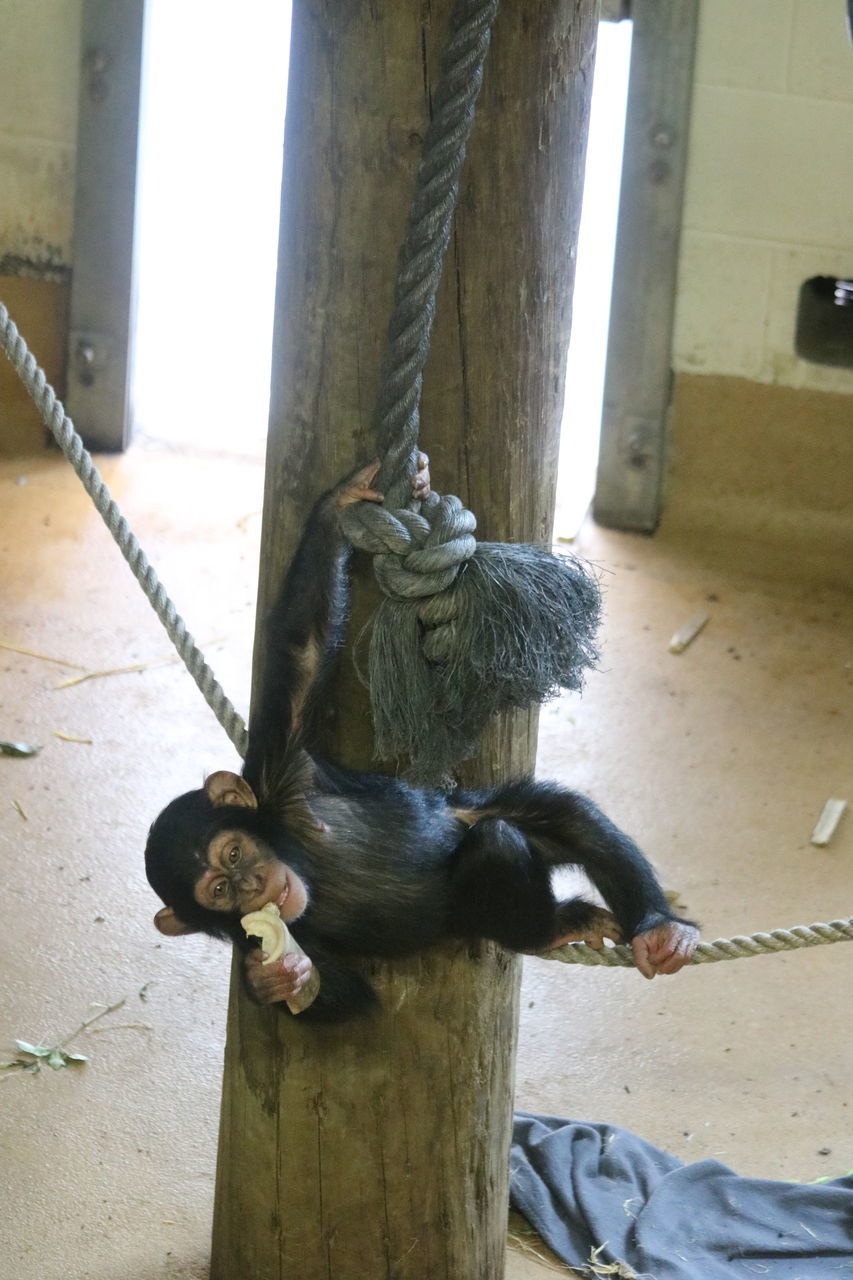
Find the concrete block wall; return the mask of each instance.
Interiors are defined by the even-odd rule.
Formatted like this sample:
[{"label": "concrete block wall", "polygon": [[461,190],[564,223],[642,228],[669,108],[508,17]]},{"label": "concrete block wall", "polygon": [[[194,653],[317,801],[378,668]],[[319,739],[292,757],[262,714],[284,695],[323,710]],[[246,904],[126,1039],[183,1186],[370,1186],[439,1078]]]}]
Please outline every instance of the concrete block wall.
[{"label": "concrete block wall", "polygon": [[853,276],[853,49],[848,38],[842,0],[702,0],[689,145],[674,347],[675,370],[687,373],[731,376],[791,387],[853,393],[853,371],[810,364],[794,356],[794,330],[798,290],[802,281],[814,275]]},{"label": "concrete block wall", "polygon": [[70,266],[73,225],[74,181],[80,53],[81,0],[0,0],[0,245],[0,275],[30,274],[39,277],[60,274]]},{"label": "concrete block wall", "polygon": [[662,530],[683,548],[728,554],[741,544],[761,549],[762,570],[790,581],[792,573],[829,585],[849,586],[853,547],[853,401],[853,370],[803,361],[794,352],[798,292],[803,281],[817,275],[853,277],[853,58],[842,0],[701,0],[678,280],[673,359],[676,373]]},{"label": "concrete block wall", "polygon": [[[64,395],[73,230],[76,144],[81,52],[80,43],[82,0],[0,0],[0,297],[60,397]],[[0,356],[0,454],[19,455],[41,451],[47,431],[8,362]]]}]

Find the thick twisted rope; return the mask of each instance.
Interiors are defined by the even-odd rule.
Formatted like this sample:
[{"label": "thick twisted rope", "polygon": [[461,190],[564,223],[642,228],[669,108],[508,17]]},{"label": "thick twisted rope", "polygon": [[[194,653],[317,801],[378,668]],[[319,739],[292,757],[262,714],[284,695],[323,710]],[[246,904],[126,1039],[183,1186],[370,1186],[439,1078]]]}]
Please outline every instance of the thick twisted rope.
[{"label": "thick twisted rope", "polygon": [[[344,511],[342,524],[351,542],[375,556],[375,574],[385,595],[402,600],[423,599],[417,615],[429,630],[428,657],[431,662],[449,658],[453,639],[452,624],[458,610],[449,589],[476,549],[475,518],[456,497],[433,494],[423,503],[412,502],[408,484],[416,466],[423,370],[428,355],[436,298],[459,191],[459,182],[499,0],[460,0],[453,13],[451,35],[444,51],[403,246],[378,393],[376,419],[382,465],[376,486],[386,494],[384,507],[361,503]],[[447,631],[442,638],[435,629]]]},{"label": "thick twisted rope", "polygon": [[[808,926],[796,926],[789,930],[779,929],[770,932],[700,943],[689,963],[697,965],[770,954],[786,950],[797,950],[845,941],[853,941],[853,919],[839,919],[827,924],[819,922]],[[631,947],[624,945],[606,946],[599,951],[584,943],[571,943],[541,954],[540,958],[572,964],[611,967],[633,967],[634,963]]]},{"label": "thick twisted rope", "polygon": [[[432,117],[426,133],[400,261],[377,402],[378,445],[383,458],[377,485],[386,495],[386,507],[405,508],[410,498],[408,482],[415,471],[423,368],[427,358],[436,297],[459,190],[459,180],[472,127],[493,23],[499,6],[498,0],[458,0],[451,19],[451,33],[442,55],[440,76],[432,102]],[[359,514],[370,523],[371,507]]]},{"label": "thick twisted rope", "polygon": [[101,477],[73,424],[9,315],[7,308],[0,301],[0,345],[14,367],[43,420],[84,486],[187,668],[214,714],[241,756],[245,755],[248,738],[245,723],[225,695],[182,620]]}]

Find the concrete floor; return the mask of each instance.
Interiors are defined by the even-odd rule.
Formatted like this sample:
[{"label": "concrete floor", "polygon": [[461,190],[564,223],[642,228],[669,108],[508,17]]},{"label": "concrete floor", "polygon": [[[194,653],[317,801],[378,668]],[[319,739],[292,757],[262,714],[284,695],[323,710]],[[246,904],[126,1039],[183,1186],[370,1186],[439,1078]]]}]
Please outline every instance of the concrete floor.
[{"label": "concrete floor", "polygon": [[[38,757],[0,760],[0,837],[6,889],[0,907],[4,980],[0,989],[0,1056],[21,1039],[52,1044],[71,1034],[95,1004],[126,1003],[68,1046],[90,1057],[87,1065],[8,1078],[0,1084],[0,1277],[18,1280],[205,1280],[229,963],[225,948],[200,938],[161,944],[149,921],[157,905],[144,880],[141,852],[147,825],[165,800],[236,758],[183,668],[173,663],[57,688],[75,669],[8,650],[0,651],[0,737],[42,745]],[[847,815],[830,849],[815,849],[808,838],[826,797],[849,794],[853,775],[851,599],[839,589],[766,575],[751,546],[718,540],[718,559],[704,559],[666,526],[654,540],[587,528],[579,549],[602,566],[608,591],[604,662],[583,696],[555,703],[543,713],[539,770],[587,791],[641,842],[709,938],[830,919],[853,913],[853,819]],[[537,960],[526,961],[516,1090],[520,1108],[621,1124],[688,1160],[714,1154],[742,1173],[807,1180],[853,1167],[850,947],[840,946],[705,967],[647,984],[634,972],[580,969]],[[46,455],[0,462],[1,640],[91,671],[161,660],[171,646],[65,461]],[[246,710],[262,482],[260,460],[182,452],[145,444],[102,462],[103,474],[233,701]],[[509,1280],[554,1274],[537,1241],[510,1244]],[[666,651],[670,635],[701,607],[712,619],[691,648],[677,658]]]}]

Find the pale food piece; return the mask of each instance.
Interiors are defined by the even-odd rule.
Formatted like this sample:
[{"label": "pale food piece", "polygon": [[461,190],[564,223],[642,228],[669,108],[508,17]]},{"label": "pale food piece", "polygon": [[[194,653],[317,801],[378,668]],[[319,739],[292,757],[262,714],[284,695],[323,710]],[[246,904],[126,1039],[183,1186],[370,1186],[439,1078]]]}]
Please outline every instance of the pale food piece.
[{"label": "pale food piece", "polygon": [[710,619],[710,615],[703,611],[692,618],[672,636],[669,645],[669,652],[678,654],[684,651],[698,635]]},{"label": "pale food piece", "polygon": [[[259,938],[264,956],[263,964],[268,965],[276,961],[286,954],[306,954],[292,936],[280,917],[278,908],[275,903],[267,903],[261,910],[249,913],[241,918],[241,925],[248,936]],[[307,1008],[317,996],[320,986],[320,977],[316,968],[312,968],[308,981],[292,1000],[286,1002],[291,1012],[297,1014]]]},{"label": "pale food piece", "polygon": [[272,902],[266,904],[261,910],[249,913],[241,918],[241,925],[248,936],[259,938],[264,956],[264,966],[272,963],[285,953],[286,941],[289,935],[284,924],[281,920],[277,906]]},{"label": "pale food piece", "polygon": [[847,807],[847,799],[835,798],[830,798],[826,802],[811,837],[811,843],[816,846],[821,847],[828,845],[832,839]]}]

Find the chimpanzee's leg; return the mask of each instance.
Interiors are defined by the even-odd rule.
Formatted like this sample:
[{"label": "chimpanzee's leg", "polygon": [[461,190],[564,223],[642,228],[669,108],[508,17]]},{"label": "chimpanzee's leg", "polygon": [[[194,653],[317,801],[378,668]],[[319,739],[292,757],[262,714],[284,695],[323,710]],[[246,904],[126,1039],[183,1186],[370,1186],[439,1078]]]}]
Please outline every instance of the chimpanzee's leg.
[{"label": "chimpanzee's leg", "polygon": [[456,850],[451,880],[450,927],[454,934],[485,937],[517,950],[534,949],[554,933],[556,903],[552,892],[548,873],[532,855],[526,840],[513,826],[499,818],[486,818],[469,829]]},{"label": "chimpanzee's leg", "polygon": [[516,834],[516,840],[547,868],[575,864],[587,874],[615,916],[626,940],[668,921],[676,920],[650,864],[633,841],[603,815],[588,798],[553,784],[529,780],[507,783],[486,794],[465,796],[461,791],[454,796],[451,804],[458,818],[473,825],[466,839],[473,838],[480,827],[501,818]]},{"label": "chimpanzee's leg", "polygon": [[484,818],[469,829],[456,850],[450,888],[450,931],[456,935],[485,937],[516,951],[533,951],[548,948],[566,934],[584,934],[601,914],[600,909],[580,898],[557,903],[551,887],[549,867],[516,827],[499,818]]}]

